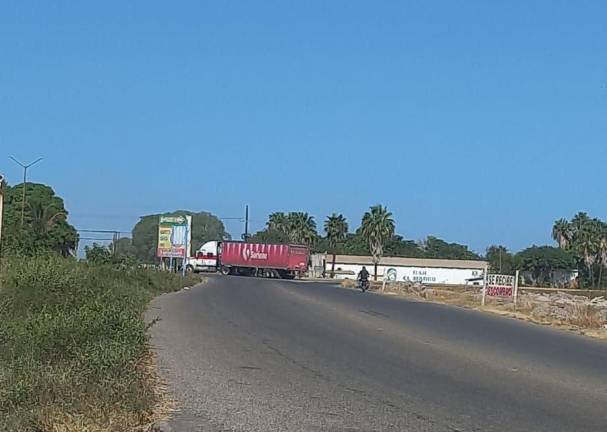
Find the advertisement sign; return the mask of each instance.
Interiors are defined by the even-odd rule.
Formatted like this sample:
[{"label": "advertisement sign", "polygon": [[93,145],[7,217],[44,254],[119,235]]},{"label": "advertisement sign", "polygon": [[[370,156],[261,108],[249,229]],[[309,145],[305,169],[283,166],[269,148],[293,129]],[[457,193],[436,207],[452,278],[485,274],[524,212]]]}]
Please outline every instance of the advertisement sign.
[{"label": "advertisement sign", "polygon": [[491,274],[487,274],[487,280],[486,295],[490,296],[513,297],[515,285],[515,276],[509,275]]},{"label": "advertisement sign", "polygon": [[[389,282],[404,282],[428,284],[442,284],[467,285],[469,279],[471,279],[482,276],[483,272],[482,268],[464,268],[445,268],[404,266],[387,266],[380,264],[378,267],[378,274],[383,275],[383,279]],[[342,269],[352,270],[356,274],[361,270],[361,265],[346,266],[340,265]]]},{"label": "advertisement sign", "polygon": [[182,258],[190,255],[191,235],[191,216],[179,216],[160,216],[159,225],[157,255],[159,257],[165,257]]},{"label": "advertisement sign", "polygon": [[518,290],[518,281],[519,273],[517,270],[516,275],[488,274],[487,273],[484,286],[482,302],[484,305],[486,296],[495,297],[502,297],[513,298],[516,305]]}]

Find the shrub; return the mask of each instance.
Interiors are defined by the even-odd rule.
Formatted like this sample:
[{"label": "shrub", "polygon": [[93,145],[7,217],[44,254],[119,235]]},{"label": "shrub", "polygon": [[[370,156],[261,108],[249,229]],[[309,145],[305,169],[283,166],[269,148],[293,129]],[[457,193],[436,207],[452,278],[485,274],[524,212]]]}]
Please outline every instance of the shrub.
[{"label": "shrub", "polygon": [[95,430],[122,431],[139,423],[148,416],[156,401],[153,385],[148,378],[149,372],[142,366],[148,352],[146,329],[143,316],[148,301],[158,293],[175,290],[195,282],[174,274],[136,268],[120,269],[108,266],[94,266],[58,257],[39,257],[28,259],[10,259],[3,262],[0,290],[0,431],[40,431],[55,430],[53,425],[61,423],[64,430]]}]

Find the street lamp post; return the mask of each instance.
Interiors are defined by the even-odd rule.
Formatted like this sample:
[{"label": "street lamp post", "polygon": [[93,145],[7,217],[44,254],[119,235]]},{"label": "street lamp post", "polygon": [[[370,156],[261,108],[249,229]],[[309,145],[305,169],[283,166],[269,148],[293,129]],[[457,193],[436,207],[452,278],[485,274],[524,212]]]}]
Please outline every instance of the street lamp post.
[{"label": "street lamp post", "polygon": [[28,164],[24,164],[19,161],[10,155],[10,159],[11,159],[23,168],[24,172],[23,173],[23,188],[21,216],[21,226],[23,226],[24,220],[25,207],[26,197],[26,190],[27,172],[28,168],[34,165],[42,160],[44,158],[40,158]]}]

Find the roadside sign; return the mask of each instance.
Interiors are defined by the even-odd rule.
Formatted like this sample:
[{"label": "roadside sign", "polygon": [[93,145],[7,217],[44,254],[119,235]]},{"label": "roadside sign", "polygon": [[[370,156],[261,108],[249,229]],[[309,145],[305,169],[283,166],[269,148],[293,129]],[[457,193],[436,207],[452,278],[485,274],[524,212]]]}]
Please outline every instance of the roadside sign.
[{"label": "roadside sign", "polygon": [[513,298],[515,306],[517,302],[519,272],[517,271],[515,275],[489,274],[486,275],[483,289],[482,304],[484,305],[487,296],[494,297],[498,297]]},{"label": "roadside sign", "polygon": [[159,221],[158,239],[157,256],[163,258],[163,257],[176,258],[183,258],[189,256],[190,252],[189,250],[191,242],[191,216],[186,216],[178,215],[176,216],[160,216]]}]

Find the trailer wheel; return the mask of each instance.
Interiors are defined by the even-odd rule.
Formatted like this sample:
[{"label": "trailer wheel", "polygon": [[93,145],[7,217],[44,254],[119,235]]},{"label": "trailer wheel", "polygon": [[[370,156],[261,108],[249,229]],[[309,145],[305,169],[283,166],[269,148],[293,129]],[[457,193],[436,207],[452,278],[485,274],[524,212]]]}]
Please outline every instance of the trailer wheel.
[{"label": "trailer wheel", "polygon": [[230,267],[224,266],[222,266],[220,270],[221,274],[226,276],[230,274],[231,272],[231,271]]}]

